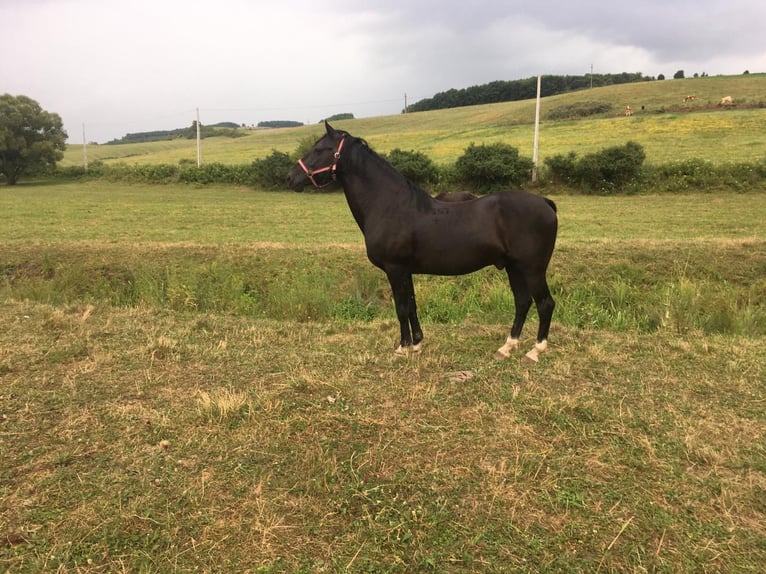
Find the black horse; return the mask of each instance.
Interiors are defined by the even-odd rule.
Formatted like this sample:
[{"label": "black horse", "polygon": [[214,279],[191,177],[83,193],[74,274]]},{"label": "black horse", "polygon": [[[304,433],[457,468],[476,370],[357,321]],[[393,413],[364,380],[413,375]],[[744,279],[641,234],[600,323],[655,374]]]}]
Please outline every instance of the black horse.
[{"label": "black horse", "polygon": [[534,362],[545,348],[555,304],[546,281],[546,271],[553,252],[557,233],[556,205],[550,200],[524,191],[502,191],[472,201],[445,202],[432,198],[397,171],[361,139],[326,124],[326,133],[290,171],[288,182],[293,189],[300,190],[310,181],[315,187],[323,187],[337,180],[344,190],[349,207],[364,236],[367,254],[371,262],[385,272],[391,285],[401,332],[400,344],[395,353],[402,355],[421,350],[423,334],[417,315],[412,274],[457,275],[470,273],[491,265],[506,270],[515,301],[515,319],[505,343],[495,354],[497,359],[507,358],[518,343],[529,309],[534,299],[540,319],[536,345],[526,356]]}]

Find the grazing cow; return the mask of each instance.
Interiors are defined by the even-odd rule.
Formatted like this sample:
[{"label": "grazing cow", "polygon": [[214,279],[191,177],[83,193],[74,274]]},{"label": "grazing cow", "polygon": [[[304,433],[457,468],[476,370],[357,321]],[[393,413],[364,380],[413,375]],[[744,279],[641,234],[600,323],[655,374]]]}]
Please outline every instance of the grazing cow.
[{"label": "grazing cow", "polygon": [[696,95],[686,95],[683,101],[684,103],[689,102],[696,100]]},{"label": "grazing cow", "polygon": [[726,96],[720,99],[719,106],[730,106],[733,104],[732,97],[730,96]]},{"label": "grazing cow", "polygon": [[627,105],[625,111],[625,116],[628,117],[633,115],[633,111],[630,105]]}]

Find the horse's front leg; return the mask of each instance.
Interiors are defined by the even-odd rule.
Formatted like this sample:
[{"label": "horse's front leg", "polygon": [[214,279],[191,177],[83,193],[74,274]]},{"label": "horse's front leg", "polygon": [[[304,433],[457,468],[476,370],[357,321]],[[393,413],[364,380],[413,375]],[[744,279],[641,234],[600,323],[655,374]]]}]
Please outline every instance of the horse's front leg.
[{"label": "horse's front leg", "polygon": [[403,271],[387,271],[387,276],[392,289],[397,316],[400,327],[400,343],[395,352],[396,355],[405,356],[411,351],[416,353],[421,351],[423,335],[417,316],[413,282],[411,273]]}]

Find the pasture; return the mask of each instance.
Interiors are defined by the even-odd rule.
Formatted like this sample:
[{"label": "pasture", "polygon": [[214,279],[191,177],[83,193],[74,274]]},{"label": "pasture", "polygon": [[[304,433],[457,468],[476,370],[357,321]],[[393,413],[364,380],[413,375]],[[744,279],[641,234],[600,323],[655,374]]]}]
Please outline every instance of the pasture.
[{"label": "pasture", "polygon": [[[551,265],[552,289],[558,302],[548,351],[537,365],[491,359],[510,325],[511,303],[503,275],[492,269],[456,279],[416,277],[426,346],[420,358],[394,359],[398,330],[385,279],[365,258],[361,237],[340,194],[269,193],[225,187],[126,186],[93,182],[85,184],[31,184],[0,188],[0,324],[0,570],[12,572],[203,571],[298,572],[760,572],[766,564],[766,243],[766,194],[607,197],[556,196],[562,228]],[[533,340],[536,316],[532,312],[524,340]]]},{"label": "pasture", "polygon": [[[758,161],[763,159],[766,146],[766,74],[656,81],[603,87],[544,98],[541,103],[540,162],[551,156],[576,151],[581,155],[633,140],[645,147],[647,164],[659,164],[691,159],[704,159],[716,164]],[[471,143],[486,144],[501,141],[517,147],[522,155],[532,158],[534,133],[535,101],[528,100],[383,117],[340,121],[334,126],[365,138],[379,152],[386,153],[397,147],[404,150],[417,149],[442,166],[453,163]],[[274,150],[292,154],[303,138],[316,139],[322,134],[322,126],[308,125],[300,128],[257,130],[238,138],[213,138],[202,140],[203,162],[244,163],[267,156]],[[193,139],[140,144],[87,146],[90,161],[176,164],[180,161],[196,161],[196,144]],[[560,107],[578,105],[593,101],[606,102],[612,106],[611,112],[581,119],[550,120],[546,116]],[[82,165],[82,145],[69,145],[62,165]],[[721,96],[733,95],[735,105],[729,110],[716,105]],[[624,115],[625,105],[632,105],[635,114],[628,119]],[[689,103],[682,102],[687,94],[696,94],[696,99]]]}]

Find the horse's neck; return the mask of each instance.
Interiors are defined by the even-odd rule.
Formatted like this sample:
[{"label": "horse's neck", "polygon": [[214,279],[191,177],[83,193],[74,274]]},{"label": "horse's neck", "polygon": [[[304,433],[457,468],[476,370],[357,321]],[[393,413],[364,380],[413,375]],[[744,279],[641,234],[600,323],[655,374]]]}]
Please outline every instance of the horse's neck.
[{"label": "horse's neck", "polygon": [[365,157],[365,152],[357,151],[363,159],[355,162],[355,168],[344,174],[341,180],[349,207],[359,227],[364,231],[366,222],[377,213],[381,215],[384,211],[389,217],[398,211],[405,212],[412,209],[413,191],[405,178],[378,156],[370,154]]}]

